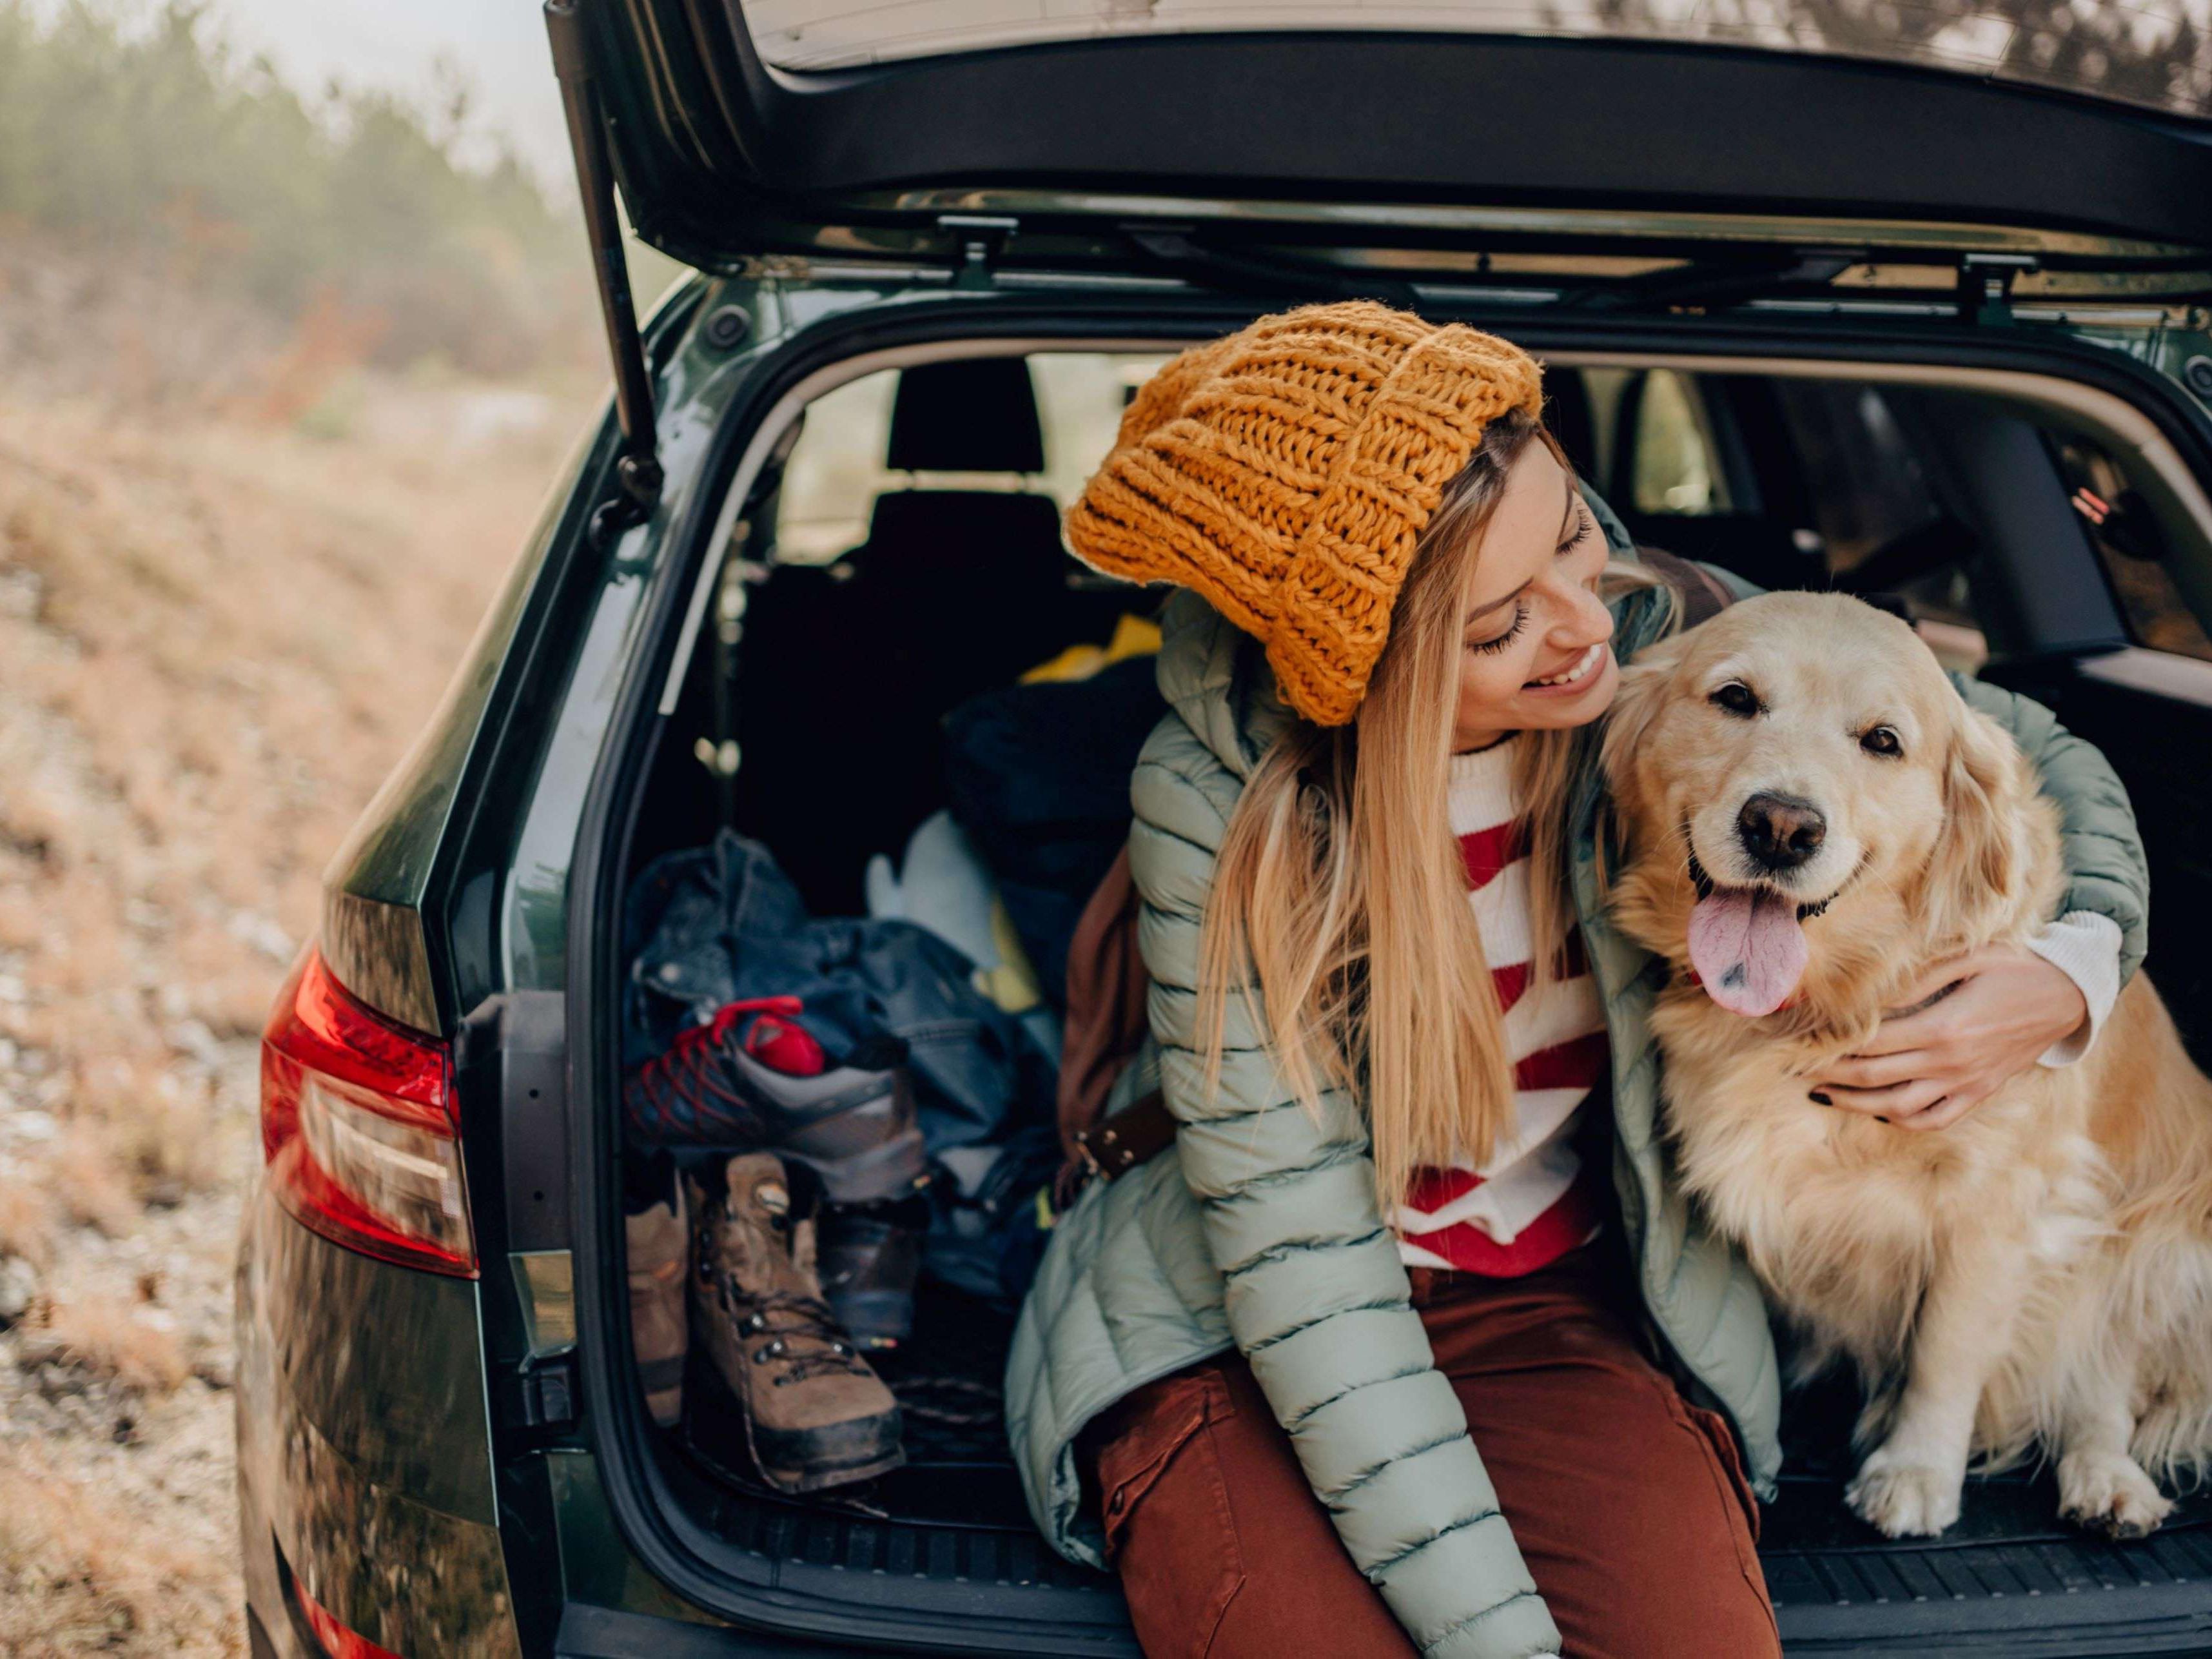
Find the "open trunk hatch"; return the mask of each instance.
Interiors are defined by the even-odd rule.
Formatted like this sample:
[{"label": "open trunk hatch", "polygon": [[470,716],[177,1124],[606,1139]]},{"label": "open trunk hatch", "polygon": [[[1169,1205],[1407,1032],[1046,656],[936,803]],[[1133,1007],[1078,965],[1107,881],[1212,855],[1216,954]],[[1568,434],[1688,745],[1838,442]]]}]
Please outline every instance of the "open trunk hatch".
[{"label": "open trunk hatch", "polygon": [[1973,255],[2034,272],[2124,275],[2130,293],[2202,293],[2212,229],[2212,30],[2112,0],[2075,0],[2063,32],[2002,16],[1988,0],[1912,9],[1897,28],[1878,27],[1845,0],[1777,0],[1768,22],[1714,23],[1710,9],[1613,3],[1565,9],[1136,8],[1097,0],[1025,11],[954,1],[864,9],[842,0],[575,0],[601,88],[618,179],[639,232],[682,258],[715,268],[763,256],[1121,270],[1210,269],[1297,286],[1297,248],[1320,250],[1373,292],[1389,272],[1490,271],[1520,251],[1571,246],[1610,264],[1584,274],[1668,290],[1666,261],[1723,262],[1779,283],[1885,279],[1861,270],[1910,255],[1941,266]]}]

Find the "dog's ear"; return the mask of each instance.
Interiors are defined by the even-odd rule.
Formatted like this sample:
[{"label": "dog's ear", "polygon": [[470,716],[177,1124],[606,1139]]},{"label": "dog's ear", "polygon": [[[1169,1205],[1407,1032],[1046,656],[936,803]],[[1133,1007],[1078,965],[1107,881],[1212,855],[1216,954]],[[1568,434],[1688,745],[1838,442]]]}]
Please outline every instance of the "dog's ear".
[{"label": "dog's ear", "polygon": [[1596,839],[1601,891],[1609,891],[1623,860],[1632,850],[1629,829],[1643,818],[1647,803],[1638,757],[1645,753],[1650,732],[1667,703],[1667,692],[1686,647],[1679,634],[1653,644],[1621,672],[1619,688],[1605,723],[1600,758],[1609,786],[1601,801]]},{"label": "dog's ear", "polygon": [[1614,796],[1626,799],[1636,789],[1635,761],[1666,702],[1666,691],[1676,667],[1687,647],[1686,636],[1678,634],[1655,643],[1622,670],[1615,698],[1606,717],[1601,759]]},{"label": "dog's ear", "polygon": [[1961,703],[1954,724],[1944,774],[1945,824],[1929,868],[1928,895],[1932,915],[1948,924],[1941,931],[1971,935],[1989,913],[2010,899],[2027,871],[2020,818],[2031,787],[2024,759],[2008,733],[1989,717]]}]

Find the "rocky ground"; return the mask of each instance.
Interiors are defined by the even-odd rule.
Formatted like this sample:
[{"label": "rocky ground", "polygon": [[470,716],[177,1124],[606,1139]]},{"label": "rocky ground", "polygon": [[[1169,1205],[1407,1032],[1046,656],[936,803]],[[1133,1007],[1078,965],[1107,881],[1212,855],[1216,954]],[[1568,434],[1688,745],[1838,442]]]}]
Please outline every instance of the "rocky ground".
[{"label": "rocky ground", "polygon": [[230,1267],[239,1201],[256,1164],[256,1037],[270,995],[316,917],[319,873],[347,825],[434,704],[582,416],[575,401],[443,381],[348,381],[302,415],[210,403],[159,410],[29,398],[0,376],[0,1653],[227,1654],[242,1650],[230,1468]]}]

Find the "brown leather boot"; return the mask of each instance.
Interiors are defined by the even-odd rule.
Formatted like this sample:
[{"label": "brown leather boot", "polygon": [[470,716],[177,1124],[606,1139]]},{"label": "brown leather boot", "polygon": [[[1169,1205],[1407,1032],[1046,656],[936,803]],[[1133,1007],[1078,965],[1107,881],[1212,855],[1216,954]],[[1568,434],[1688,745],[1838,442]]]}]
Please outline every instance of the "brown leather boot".
[{"label": "brown leather boot", "polygon": [[680,1421],[684,1373],[689,1342],[685,1290],[690,1237],[681,1187],[670,1200],[625,1218],[629,1310],[634,1349],[648,1410],[656,1424],[666,1429]]},{"label": "brown leather boot", "polygon": [[794,1214],[782,1161],[772,1153],[733,1156],[726,1165],[727,1194],[709,1199],[695,1185],[691,1193],[698,1230],[691,1291],[699,1338],[744,1412],[749,1445],[763,1480],[781,1492],[805,1492],[865,1480],[897,1468],[903,1461],[897,1402],[832,1320],[817,1275],[814,1222]]}]

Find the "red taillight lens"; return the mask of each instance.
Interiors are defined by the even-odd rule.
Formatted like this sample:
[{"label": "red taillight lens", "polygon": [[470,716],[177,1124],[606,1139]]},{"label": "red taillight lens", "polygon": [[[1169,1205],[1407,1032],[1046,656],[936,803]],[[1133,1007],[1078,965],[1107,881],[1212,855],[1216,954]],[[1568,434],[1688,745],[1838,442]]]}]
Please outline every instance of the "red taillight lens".
[{"label": "red taillight lens", "polygon": [[351,997],[331,974],[318,951],[309,949],[287,984],[264,1034],[262,1053],[262,1124],[268,1180],[279,1201],[303,1224],[333,1241],[384,1260],[444,1273],[474,1277],[477,1264],[463,1180],[448,1048],[388,1022]]},{"label": "red taillight lens", "polygon": [[346,1626],[307,1594],[295,1580],[294,1589],[301,1611],[317,1640],[332,1659],[400,1659],[400,1656],[365,1638]]}]

